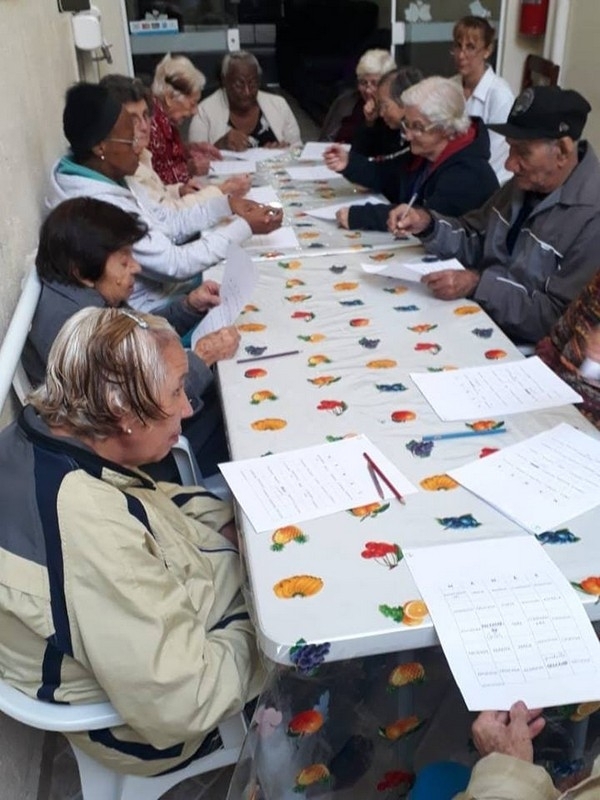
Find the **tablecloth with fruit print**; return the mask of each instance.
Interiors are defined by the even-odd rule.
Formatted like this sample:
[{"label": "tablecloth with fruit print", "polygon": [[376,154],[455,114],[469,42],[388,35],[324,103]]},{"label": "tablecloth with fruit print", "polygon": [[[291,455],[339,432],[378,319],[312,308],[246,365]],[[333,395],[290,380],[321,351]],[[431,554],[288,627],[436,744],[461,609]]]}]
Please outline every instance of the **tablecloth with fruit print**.
[{"label": "tablecloth with fruit print", "polygon": [[278,251],[271,248],[252,250],[253,258],[264,260],[276,260],[281,257],[301,254],[308,256],[334,252],[339,254],[366,251],[375,251],[387,248],[395,241],[388,232],[349,230],[339,228],[336,222],[319,219],[307,214],[308,210],[332,204],[346,203],[350,205],[360,197],[371,193],[349,182],[340,176],[334,175],[329,179],[316,181],[300,181],[291,179],[286,170],[287,166],[308,163],[296,161],[301,148],[296,148],[283,156],[260,163],[253,179],[253,186],[269,185],[276,191],[284,212],[283,225],[293,226],[299,245],[295,250]]},{"label": "tablecloth with fruit print", "polygon": [[[241,364],[233,360],[218,364],[223,403],[232,455],[236,460],[329,441],[364,432],[420,490],[402,505],[395,500],[378,502],[319,519],[257,534],[241,514],[242,548],[249,575],[249,599],[261,649],[277,665],[261,702],[245,754],[253,768],[271,776],[266,798],[292,797],[294,789],[323,797],[399,797],[408,784],[413,762],[404,740],[417,741],[422,720],[401,690],[423,691],[421,669],[413,651],[436,644],[433,626],[402,556],[402,548],[523,533],[508,519],[455,483],[446,471],[565,421],[593,435],[598,435],[574,407],[456,423],[441,423],[409,377],[410,371],[443,370],[523,357],[484,312],[470,300],[447,302],[435,300],[424,286],[366,274],[359,265],[366,259],[385,259],[393,252],[328,256],[261,262],[259,287],[237,323],[242,336],[238,359],[296,350],[295,355]],[[596,510],[538,536],[597,617],[595,602],[600,594],[600,552],[595,541],[600,515]],[[460,429],[491,430],[506,427],[506,434],[423,443],[422,436]],[[358,792],[338,763],[360,765],[358,751],[370,753]],[[278,746],[286,765],[272,772]],[[249,797],[253,779],[245,783],[247,793],[230,797]],[[341,795],[345,779],[355,788]],[[331,741],[334,729],[342,739]]]}]

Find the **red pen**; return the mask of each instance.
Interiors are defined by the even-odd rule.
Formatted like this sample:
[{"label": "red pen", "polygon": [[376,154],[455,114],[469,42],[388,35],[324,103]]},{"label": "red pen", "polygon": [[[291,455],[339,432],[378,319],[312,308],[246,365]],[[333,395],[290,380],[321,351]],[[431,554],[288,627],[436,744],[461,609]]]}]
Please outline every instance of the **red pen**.
[{"label": "red pen", "polygon": [[363,452],[363,456],[370,468],[386,485],[390,489],[394,496],[400,503],[405,504],[405,500],[401,494],[389,480],[382,471],[366,452]]}]

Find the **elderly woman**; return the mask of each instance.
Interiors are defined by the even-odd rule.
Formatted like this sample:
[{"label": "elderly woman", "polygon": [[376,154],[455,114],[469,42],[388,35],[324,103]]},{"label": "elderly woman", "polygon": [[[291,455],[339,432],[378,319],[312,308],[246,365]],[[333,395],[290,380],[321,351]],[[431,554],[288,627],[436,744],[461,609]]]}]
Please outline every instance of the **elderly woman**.
[{"label": "elderly woman", "polygon": [[[430,77],[401,92],[400,103],[404,109],[404,116],[398,122],[410,146],[410,152],[394,161],[395,181],[390,181],[387,161],[376,165],[356,156],[351,158],[338,146],[334,145],[324,154],[327,165],[343,174],[347,179],[378,191],[384,191],[388,199],[394,204],[413,202],[444,214],[459,215],[482,205],[498,187],[498,182],[489,162],[489,139],[486,128],[480,120],[468,118],[461,90],[453,81],[439,77]],[[351,206],[338,212],[338,222],[342,227],[381,230],[387,230],[388,215],[393,206],[386,204],[368,204],[361,206]]]},{"label": "elderly woman", "polygon": [[185,208],[204,201],[210,197],[225,195],[244,196],[250,188],[251,178],[247,173],[231,177],[219,184],[201,185],[197,177],[183,183],[165,184],[153,167],[152,154],[149,149],[152,108],[151,94],[139,79],[116,74],[110,74],[102,78],[100,82],[133,118],[135,134],[141,149],[139,164],[135,174],[126,179],[128,184],[137,187],[148,195],[152,201],[175,208]]},{"label": "elderly woman", "polygon": [[281,97],[259,90],[262,71],[256,57],[244,50],[225,55],[221,69],[222,88],[200,103],[197,116],[190,123],[189,138],[192,143],[206,141],[222,149],[243,151],[251,147],[282,147],[300,143],[301,137],[299,126],[287,102]]},{"label": "elderly woman", "polygon": [[[139,163],[140,145],[135,134],[134,120],[105,87],[94,84],[80,83],[68,89],[63,117],[63,128],[72,151],[54,166],[51,179],[51,204],[56,205],[66,199],[83,196],[95,197],[118,206],[124,210],[139,215],[148,227],[148,233],[133,246],[133,253],[143,269],[129,302],[138,309],[149,310],[163,305],[170,289],[169,282],[188,280],[225,257],[230,243],[242,243],[253,233],[267,233],[281,226],[282,212],[242,198],[213,197],[190,208],[174,209],[151,200],[147,193],[125,183],[127,177],[135,174]],[[214,230],[209,229],[231,214],[236,214],[234,220]]]},{"label": "elderly woman", "polygon": [[198,143],[188,149],[183,143],[179,130],[181,123],[195,115],[206,80],[204,76],[186,56],[167,54],[157,65],[152,86],[152,93],[154,98],[150,138],[150,147],[154,168],[161,179],[165,184],[187,183],[192,176],[207,174],[210,159],[221,159],[218,149],[205,142]]},{"label": "elderly woman", "polygon": [[155,483],[138,467],[166,456],[192,411],[183,387],[189,363],[177,335],[164,319],[125,310],[86,308],[68,320],[50,350],[46,380],[33,394],[18,420],[0,434],[0,500],[4,521],[0,531],[0,625],[3,630],[0,666],[4,679],[30,696],[61,703],[94,703],[109,698],[124,722],[116,728],[68,735],[76,746],[114,771],[153,776],[214,750],[214,727],[261,691],[262,678],[253,631],[240,590],[242,577],[231,508],[201,488]]},{"label": "elderly woman", "polygon": [[396,65],[388,50],[372,49],[366,51],[359,60],[356,69],[357,86],[344,92],[333,103],[324,121],[319,137],[319,141],[333,141],[341,143],[350,143],[356,151],[368,156],[388,153],[396,149],[396,139],[378,115],[376,96],[378,84],[383,75],[395,69]]},{"label": "elderly woman", "polygon": [[[37,386],[44,378],[50,348],[65,321],[84,307],[126,307],[141,267],[132,255],[132,247],[147,234],[146,224],[116,206],[91,198],[83,197],[65,201],[52,211],[42,225],[36,259],[36,268],[42,283],[42,289],[24,352],[24,366],[32,383]],[[237,350],[240,336],[233,326],[202,336],[189,354],[189,368],[185,389],[195,414],[184,422],[184,432],[189,439],[203,475],[208,476],[217,472],[217,463],[229,458],[219,403],[213,382],[212,365],[218,361],[232,357]],[[167,319],[181,337],[195,327],[209,309],[219,304],[219,283],[207,281],[187,295],[177,297],[156,312]],[[178,472],[170,459],[152,472],[175,481]]]},{"label": "elderly woman", "polygon": [[[493,52],[495,44],[495,30],[484,17],[466,16],[457,21],[453,30],[453,43],[451,51],[458,74],[454,79],[461,85],[466,102],[467,113],[474,117],[479,117],[486,123],[504,123],[507,119],[514,100],[514,95],[507,82],[496,74],[488,61]],[[503,165],[508,157],[508,146],[504,137],[497,133],[489,130],[491,156],[490,161],[501,185],[513,176]]]}]

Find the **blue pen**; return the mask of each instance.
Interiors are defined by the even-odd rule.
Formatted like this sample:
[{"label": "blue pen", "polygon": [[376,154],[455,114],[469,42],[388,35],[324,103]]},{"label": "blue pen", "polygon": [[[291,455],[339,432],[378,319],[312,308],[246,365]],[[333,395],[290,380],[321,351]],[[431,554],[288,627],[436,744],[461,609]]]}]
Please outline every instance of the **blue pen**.
[{"label": "blue pen", "polygon": [[423,436],[421,441],[434,441],[459,438],[465,438],[507,433],[507,428],[494,428],[496,429],[482,430],[477,430],[461,431],[437,434]]}]

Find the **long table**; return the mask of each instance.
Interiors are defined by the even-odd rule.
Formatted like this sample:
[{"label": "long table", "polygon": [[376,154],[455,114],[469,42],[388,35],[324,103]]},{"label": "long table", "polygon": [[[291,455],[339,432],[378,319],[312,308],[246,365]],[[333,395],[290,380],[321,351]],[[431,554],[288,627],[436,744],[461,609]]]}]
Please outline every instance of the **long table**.
[{"label": "long table", "polygon": [[[565,421],[595,436],[598,432],[572,407],[509,416],[504,420],[470,420],[472,426],[485,428],[503,422],[508,433],[438,442],[423,447],[421,436],[465,427],[463,423],[441,423],[408,375],[412,371],[439,370],[523,357],[486,314],[472,300],[438,301],[423,286],[363,273],[360,262],[385,257],[385,252],[283,259],[261,265],[260,285],[239,323],[242,336],[239,358],[251,358],[253,354],[300,350],[296,355],[244,364],[228,361],[218,364],[223,403],[232,456],[241,459],[329,441],[355,433],[365,433],[421,491],[407,498],[405,507],[394,499],[266,533],[256,533],[242,514],[241,530],[260,645],[268,658],[288,664],[290,650],[298,640],[330,643],[329,661],[429,646],[437,642],[431,621],[418,604],[405,608],[420,595],[403,560],[391,555],[377,557],[368,542],[407,547],[513,535],[523,532],[506,518],[448,478],[446,471]],[[595,510],[567,524],[577,542],[548,545],[548,551],[571,581],[578,583],[600,571],[600,562],[594,537],[600,514]],[[592,619],[600,619],[596,596],[580,594]]]}]

